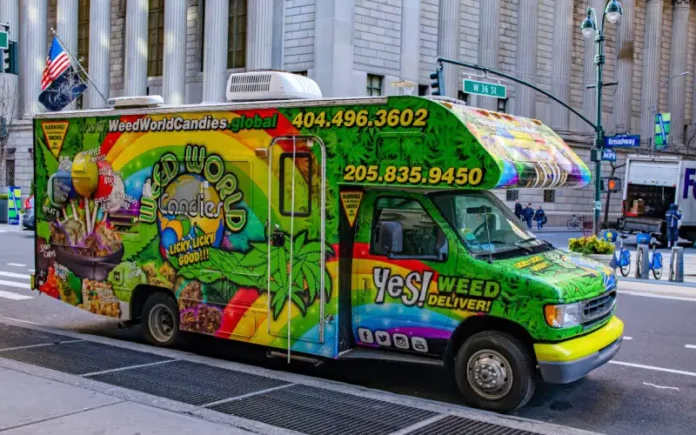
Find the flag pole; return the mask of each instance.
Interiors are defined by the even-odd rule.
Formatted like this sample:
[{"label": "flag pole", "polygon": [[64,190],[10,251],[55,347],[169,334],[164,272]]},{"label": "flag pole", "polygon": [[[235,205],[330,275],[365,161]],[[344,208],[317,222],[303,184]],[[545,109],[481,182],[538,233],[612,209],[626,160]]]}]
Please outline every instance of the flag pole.
[{"label": "flag pole", "polygon": [[52,33],[58,40],[63,49],[67,52],[71,59],[73,59],[77,64],[79,68],[86,77],[88,81],[93,87],[96,92],[100,95],[104,102],[108,107],[108,101],[93,81],[87,72],[83,67],[77,58],[76,59],[73,55],[65,45],[59,36],[54,28],[50,28]]}]

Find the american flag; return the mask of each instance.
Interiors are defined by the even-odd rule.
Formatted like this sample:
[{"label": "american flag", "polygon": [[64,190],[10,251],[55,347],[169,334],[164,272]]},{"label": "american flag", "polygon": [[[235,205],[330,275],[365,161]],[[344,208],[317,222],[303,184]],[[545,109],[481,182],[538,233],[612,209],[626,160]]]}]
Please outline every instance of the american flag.
[{"label": "american flag", "polygon": [[51,84],[55,80],[63,74],[70,66],[70,61],[68,56],[56,37],[54,37],[51,46],[43,73],[42,82],[41,81],[42,90],[46,90]]}]

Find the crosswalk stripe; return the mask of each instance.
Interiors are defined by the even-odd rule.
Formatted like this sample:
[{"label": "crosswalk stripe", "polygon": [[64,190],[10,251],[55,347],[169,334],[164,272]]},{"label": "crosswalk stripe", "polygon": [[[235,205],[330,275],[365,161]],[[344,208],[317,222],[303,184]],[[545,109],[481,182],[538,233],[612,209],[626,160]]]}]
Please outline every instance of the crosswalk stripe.
[{"label": "crosswalk stripe", "polygon": [[34,297],[32,296],[28,296],[15,293],[6,291],[0,290],[0,298],[3,298],[13,300],[22,300],[31,299]]},{"label": "crosswalk stripe", "polygon": [[29,283],[22,283],[11,281],[0,280],[0,286],[4,286],[11,287],[26,289],[31,289],[31,287]]},{"label": "crosswalk stripe", "polygon": [[26,267],[26,264],[18,263],[7,263],[8,266],[19,267]]},{"label": "crosswalk stripe", "polygon": [[9,272],[6,272],[0,271],[0,276],[2,276],[12,278],[27,279],[28,281],[31,277],[31,275],[21,274]]}]

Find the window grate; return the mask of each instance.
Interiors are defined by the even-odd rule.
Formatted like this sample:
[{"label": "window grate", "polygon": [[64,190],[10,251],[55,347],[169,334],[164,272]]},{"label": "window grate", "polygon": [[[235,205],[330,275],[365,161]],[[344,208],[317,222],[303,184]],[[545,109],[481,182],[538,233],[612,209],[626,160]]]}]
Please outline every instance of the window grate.
[{"label": "window grate", "polygon": [[546,203],[555,203],[555,190],[544,190],[543,193],[543,201]]},{"label": "window grate", "polygon": [[507,190],[506,193],[506,201],[514,201],[519,200],[519,190],[515,189],[511,189],[513,190]]}]

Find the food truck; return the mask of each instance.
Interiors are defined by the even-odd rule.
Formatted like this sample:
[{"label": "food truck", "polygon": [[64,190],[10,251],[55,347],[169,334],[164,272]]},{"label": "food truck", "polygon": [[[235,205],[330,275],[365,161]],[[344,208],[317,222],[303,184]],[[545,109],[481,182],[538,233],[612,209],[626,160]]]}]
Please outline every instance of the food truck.
[{"label": "food truck", "polygon": [[560,137],[541,122],[465,106],[456,100],[407,96],[325,99],[313,80],[281,71],[232,74],[227,86],[228,103],[166,107],[152,97],[112,100],[113,107],[101,110],[39,114],[34,121],[36,192],[36,272],[32,287],[67,304],[119,320],[121,325],[141,325],[148,340],[158,346],[173,346],[182,330],[264,346],[270,356],[319,362],[329,359],[371,358],[445,365],[469,405],[506,413],[524,405],[533,394],[538,371],[545,382],[572,383],[611,359],[619,349],[624,325],[615,315],[616,279],[612,270],[581,256],[557,249],[531,234],[489,190],[505,188],[582,188],[590,182],[590,170]]}]

